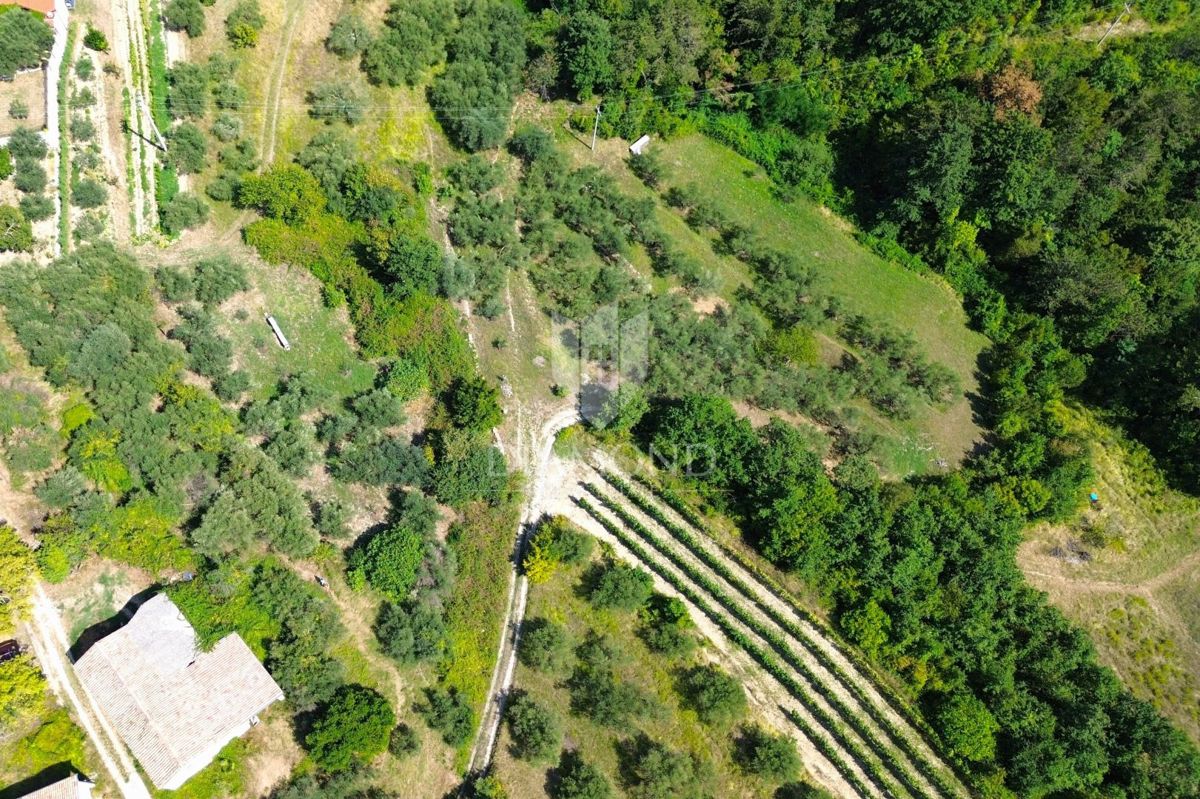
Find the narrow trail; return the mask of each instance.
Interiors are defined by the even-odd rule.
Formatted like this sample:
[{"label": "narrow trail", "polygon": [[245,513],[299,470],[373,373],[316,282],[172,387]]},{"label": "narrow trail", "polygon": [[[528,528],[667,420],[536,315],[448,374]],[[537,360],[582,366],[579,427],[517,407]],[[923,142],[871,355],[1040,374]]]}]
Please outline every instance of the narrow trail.
[{"label": "narrow trail", "polygon": [[558,432],[579,420],[578,410],[573,406],[555,413],[536,431],[531,431],[518,424],[517,433],[506,454],[529,475],[529,497],[516,532],[510,571],[506,611],[502,626],[501,642],[478,732],[469,758],[469,771],[480,772],[487,768],[492,760],[507,697],[512,685],[520,633],[528,598],[528,582],[520,570],[520,561],[528,535],[544,511],[550,469],[553,458],[553,445]]},{"label": "narrow trail", "polygon": [[297,22],[304,4],[301,0],[293,0],[286,8],[282,41],[282,45],[276,52],[272,67],[260,144],[261,160],[263,167],[269,167],[274,159],[280,106],[284,79],[286,75],[291,46]]},{"label": "narrow trail", "polygon": [[29,636],[35,654],[53,690],[63,704],[69,706],[95,748],[103,765],[124,799],[150,799],[151,794],[114,731],[92,701],[81,688],[77,690],[70,667],[66,660],[67,639],[57,610],[39,582],[34,589]]},{"label": "narrow trail", "polygon": [[1147,597],[1179,577],[1200,567],[1200,551],[1192,553],[1181,559],[1172,566],[1148,579],[1137,582],[1123,582],[1111,580],[1097,580],[1081,575],[1078,579],[1068,574],[1051,572],[1030,568],[1023,569],[1026,574],[1038,578],[1039,587],[1052,586],[1070,589],[1071,591],[1087,593],[1128,593]]}]

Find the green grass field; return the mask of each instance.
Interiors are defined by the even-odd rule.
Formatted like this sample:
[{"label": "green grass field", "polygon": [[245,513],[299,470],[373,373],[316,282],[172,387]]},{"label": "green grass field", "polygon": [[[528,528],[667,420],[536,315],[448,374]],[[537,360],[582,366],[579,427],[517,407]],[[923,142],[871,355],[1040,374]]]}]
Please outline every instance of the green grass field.
[{"label": "green grass field", "polygon": [[[976,362],[988,339],[967,327],[967,318],[954,291],[937,278],[919,274],[879,258],[857,242],[847,222],[803,199],[784,204],[773,195],[768,177],[756,165],[722,145],[698,134],[675,140],[655,141],[652,146],[666,167],[665,186],[694,184],[729,220],[747,226],[772,247],[795,254],[824,276],[827,291],[839,298],[846,309],[884,322],[913,335],[928,357],[955,370],[964,393],[943,408],[921,403],[911,419],[895,422],[884,417],[863,401],[852,403],[859,412],[857,426],[882,437],[873,451],[885,473],[894,478],[940,471],[938,460],[956,466],[982,435],[967,397],[977,390]],[[636,197],[656,198],[656,219],[675,247],[700,262],[716,279],[716,295],[727,303],[734,302],[738,288],[751,282],[748,267],[737,259],[714,252],[709,235],[696,232],[653,191],[643,185],[628,169],[626,143],[618,140],[600,141],[595,152],[561,126],[560,120],[544,109],[532,119],[557,131],[557,139],[577,167],[598,163],[614,176],[624,192]],[[651,285],[656,291],[672,288],[673,281],[652,276]],[[650,272],[636,256],[632,262],[644,275]]]},{"label": "green grass field", "polygon": [[[1048,593],[1052,602],[1090,633],[1103,663],[1112,666],[1135,694],[1151,702],[1200,742],[1200,608],[1200,500],[1169,488],[1147,452],[1086,410],[1072,405],[1060,414],[1068,430],[1087,439],[1096,476],[1092,488],[1100,497],[1098,507],[1084,508],[1072,523],[1042,526],[1029,531],[1017,559],[1032,584]],[[1073,540],[1091,554],[1090,562],[1076,564],[1053,555],[1052,550]]]},{"label": "green grass field", "polygon": [[930,357],[951,367],[961,376],[964,386],[974,386],[975,359],[986,344],[986,337],[967,328],[967,317],[952,289],[941,281],[918,274],[873,255],[855,240],[847,223],[822,208],[801,199],[787,204],[773,197],[769,180],[758,166],[729,149],[699,134],[659,144],[659,153],[668,169],[670,186],[695,182],[703,192],[730,220],[748,227],[770,245],[799,256],[827,279],[830,291],[842,299],[847,309],[887,322],[915,335]]},{"label": "green grass field", "polygon": [[[353,332],[344,309],[330,309],[323,304],[319,286],[309,273],[297,267],[269,265],[247,256],[252,289],[229,300],[221,309],[224,331],[233,344],[238,367],[246,370],[251,380],[251,395],[259,398],[269,396],[282,377],[302,371],[314,373],[334,400],[347,397],[370,388],[374,382],[375,366],[359,358],[353,343]],[[281,349],[264,318],[267,312],[275,317],[291,344],[291,351]]]}]

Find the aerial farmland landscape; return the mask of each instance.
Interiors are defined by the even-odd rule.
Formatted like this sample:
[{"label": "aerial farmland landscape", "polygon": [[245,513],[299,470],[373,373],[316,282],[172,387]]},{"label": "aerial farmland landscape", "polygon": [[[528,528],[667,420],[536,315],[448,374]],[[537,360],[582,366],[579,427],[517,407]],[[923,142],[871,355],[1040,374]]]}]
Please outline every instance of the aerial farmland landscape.
[{"label": "aerial farmland landscape", "polygon": [[0,0],[0,799],[1198,799],[1200,785],[1200,10],[1189,0],[912,0]]}]

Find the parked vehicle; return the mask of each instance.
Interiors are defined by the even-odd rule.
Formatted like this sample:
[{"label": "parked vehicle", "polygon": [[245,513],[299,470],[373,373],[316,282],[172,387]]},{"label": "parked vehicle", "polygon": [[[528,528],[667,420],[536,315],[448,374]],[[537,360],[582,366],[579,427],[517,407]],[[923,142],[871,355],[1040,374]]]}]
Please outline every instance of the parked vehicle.
[{"label": "parked vehicle", "polygon": [[10,639],[0,642],[0,664],[16,657],[21,653],[21,645],[15,640]]}]

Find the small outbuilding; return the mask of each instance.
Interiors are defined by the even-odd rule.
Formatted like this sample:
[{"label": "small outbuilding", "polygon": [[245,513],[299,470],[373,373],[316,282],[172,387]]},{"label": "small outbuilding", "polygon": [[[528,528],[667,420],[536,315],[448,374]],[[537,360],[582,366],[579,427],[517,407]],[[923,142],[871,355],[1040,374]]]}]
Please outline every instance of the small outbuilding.
[{"label": "small outbuilding", "polygon": [[17,799],[92,799],[92,792],[94,785],[75,774],[68,777],[24,795]]},{"label": "small outbuilding", "polygon": [[248,731],[258,721],[257,716],[271,704],[283,699],[283,692],[237,633],[224,637],[208,651],[200,651],[194,629],[165,594],[157,594],[142,605],[126,625],[93,644],[74,664],[81,684],[158,789],[175,790],[208,764],[226,744]]}]

